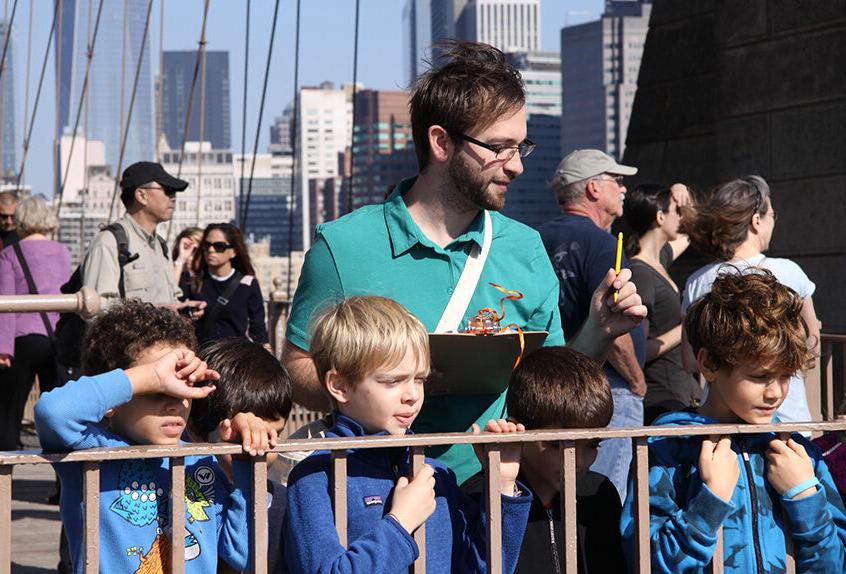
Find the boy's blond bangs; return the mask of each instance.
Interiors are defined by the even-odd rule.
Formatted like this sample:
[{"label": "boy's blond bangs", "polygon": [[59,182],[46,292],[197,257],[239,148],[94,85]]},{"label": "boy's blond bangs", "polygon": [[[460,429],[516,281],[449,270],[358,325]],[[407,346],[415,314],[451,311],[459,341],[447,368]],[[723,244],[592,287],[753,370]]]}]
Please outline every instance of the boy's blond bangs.
[{"label": "boy's blond bangs", "polygon": [[382,367],[389,369],[399,364],[407,354],[410,345],[418,363],[422,363],[427,371],[429,366],[429,350],[428,333],[419,320],[398,303],[388,298],[373,296],[349,298],[319,313],[313,323],[311,335],[310,350],[321,384],[325,382],[326,373],[333,369],[352,383],[360,382],[371,372]]}]

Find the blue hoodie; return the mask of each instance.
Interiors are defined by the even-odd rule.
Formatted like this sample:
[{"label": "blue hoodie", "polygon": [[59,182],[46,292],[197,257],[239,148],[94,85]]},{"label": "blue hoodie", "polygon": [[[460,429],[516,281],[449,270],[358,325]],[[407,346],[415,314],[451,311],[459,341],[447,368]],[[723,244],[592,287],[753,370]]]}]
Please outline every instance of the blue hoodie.
[{"label": "blue hoodie", "polygon": [[[106,460],[100,463],[100,513],[99,551],[101,572],[115,573],[134,572],[143,568],[156,572],[167,571],[170,553],[169,501],[170,493],[169,458]],[[245,492],[250,493],[251,475],[249,464],[233,461],[235,488],[231,488],[213,456],[189,456],[184,458],[185,474],[185,573],[215,572],[220,557],[238,571],[248,567],[250,541]],[[92,377],[84,377],[44,394],[35,406],[35,420],[40,442],[45,451],[71,451],[99,447],[127,447],[127,441],[100,424],[107,411],[128,402],[132,397],[131,383],[121,369]],[[60,509],[76,573],[81,573],[84,567],[83,496],[83,462],[53,464],[62,486]]]},{"label": "blue hoodie", "polygon": [[[420,552],[413,538],[391,517],[386,516],[391,506],[391,495],[398,477],[409,475],[409,452],[407,448],[349,450],[347,455],[348,549],[340,545],[334,526],[329,480],[330,456],[325,450],[315,453],[296,466],[291,473],[288,484],[288,505],[283,528],[284,556],[292,573],[406,573]],[[477,504],[460,491],[453,473],[441,463],[427,458],[426,462],[435,469],[436,510],[426,521],[426,572],[432,574],[455,572],[484,572],[487,543],[485,516]],[[513,572],[518,558],[532,499],[529,494],[518,497],[502,496],[502,512],[503,572]],[[367,434],[356,421],[336,413],[334,427],[327,432],[326,437],[349,437]]]},{"label": "blue hoodie", "polygon": [[[774,433],[732,436],[732,448],[737,453],[740,475],[729,504],[719,498],[704,484],[699,474],[698,463],[703,436],[649,438],[650,537],[651,541],[652,571],[658,573],[703,572],[715,549],[718,528],[723,527],[725,573],[756,574],[785,572],[785,528],[792,539],[797,573],[825,572],[829,574],[846,571],[846,513],[829,472],[817,448],[798,433],[791,437],[805,447],[822,487],[814,494],[799,500],[783,500],[766,479],[765,456]],[[621,520],[623,540],[628,556],[634,556],[634,490],[630,487]],[[658,417],[653,426],[670,426],[716,424],[715,420],[691,412],[675,412]]]}]

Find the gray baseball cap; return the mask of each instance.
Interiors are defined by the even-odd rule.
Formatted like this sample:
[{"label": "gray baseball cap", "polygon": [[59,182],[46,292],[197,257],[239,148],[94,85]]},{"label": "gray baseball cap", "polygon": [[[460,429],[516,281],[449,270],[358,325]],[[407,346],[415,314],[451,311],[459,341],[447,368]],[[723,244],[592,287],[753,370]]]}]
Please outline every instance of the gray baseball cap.
[{"label": "gray baseball cap", "polygon": [[606,173],[616,175],[630,176],[637,173],[637,168],[619,164],[612,158],[599,150],[591,149],[575,150],[563,158],[556,169],[556,175],[564,185],[567,185]]}]

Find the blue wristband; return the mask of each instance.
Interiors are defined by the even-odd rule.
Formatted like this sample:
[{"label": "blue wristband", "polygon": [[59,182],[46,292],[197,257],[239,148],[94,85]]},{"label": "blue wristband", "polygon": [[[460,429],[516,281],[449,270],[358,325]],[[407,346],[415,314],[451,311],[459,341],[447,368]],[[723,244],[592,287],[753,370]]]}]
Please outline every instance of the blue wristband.
[{"label": "blue wristband", "polygon": [[811,487],[820,486],[820,481],[815,477],[814,477],[802,482],[786,491],[783,495],[782,498],[786,500],[792,500],[795,496]]}]

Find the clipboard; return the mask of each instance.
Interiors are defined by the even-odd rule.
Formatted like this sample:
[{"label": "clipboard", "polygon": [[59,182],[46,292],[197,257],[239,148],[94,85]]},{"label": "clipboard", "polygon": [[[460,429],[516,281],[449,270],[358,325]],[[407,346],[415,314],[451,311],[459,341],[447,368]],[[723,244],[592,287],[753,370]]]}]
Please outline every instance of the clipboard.
[{"label": "clipboard", "polygon": [[[426,393],[430,395],[466,395],[501,394],[506,388],[516,360],[520,352],[519,334],[515,332],[492,335],[478,335],[470,333],[430,333],[429,338],[432,369],[438,372],[427,382]],[[525,344],[524,357],[540,347],[548,335],[547,331],[525,331],[523,335]]]}]

